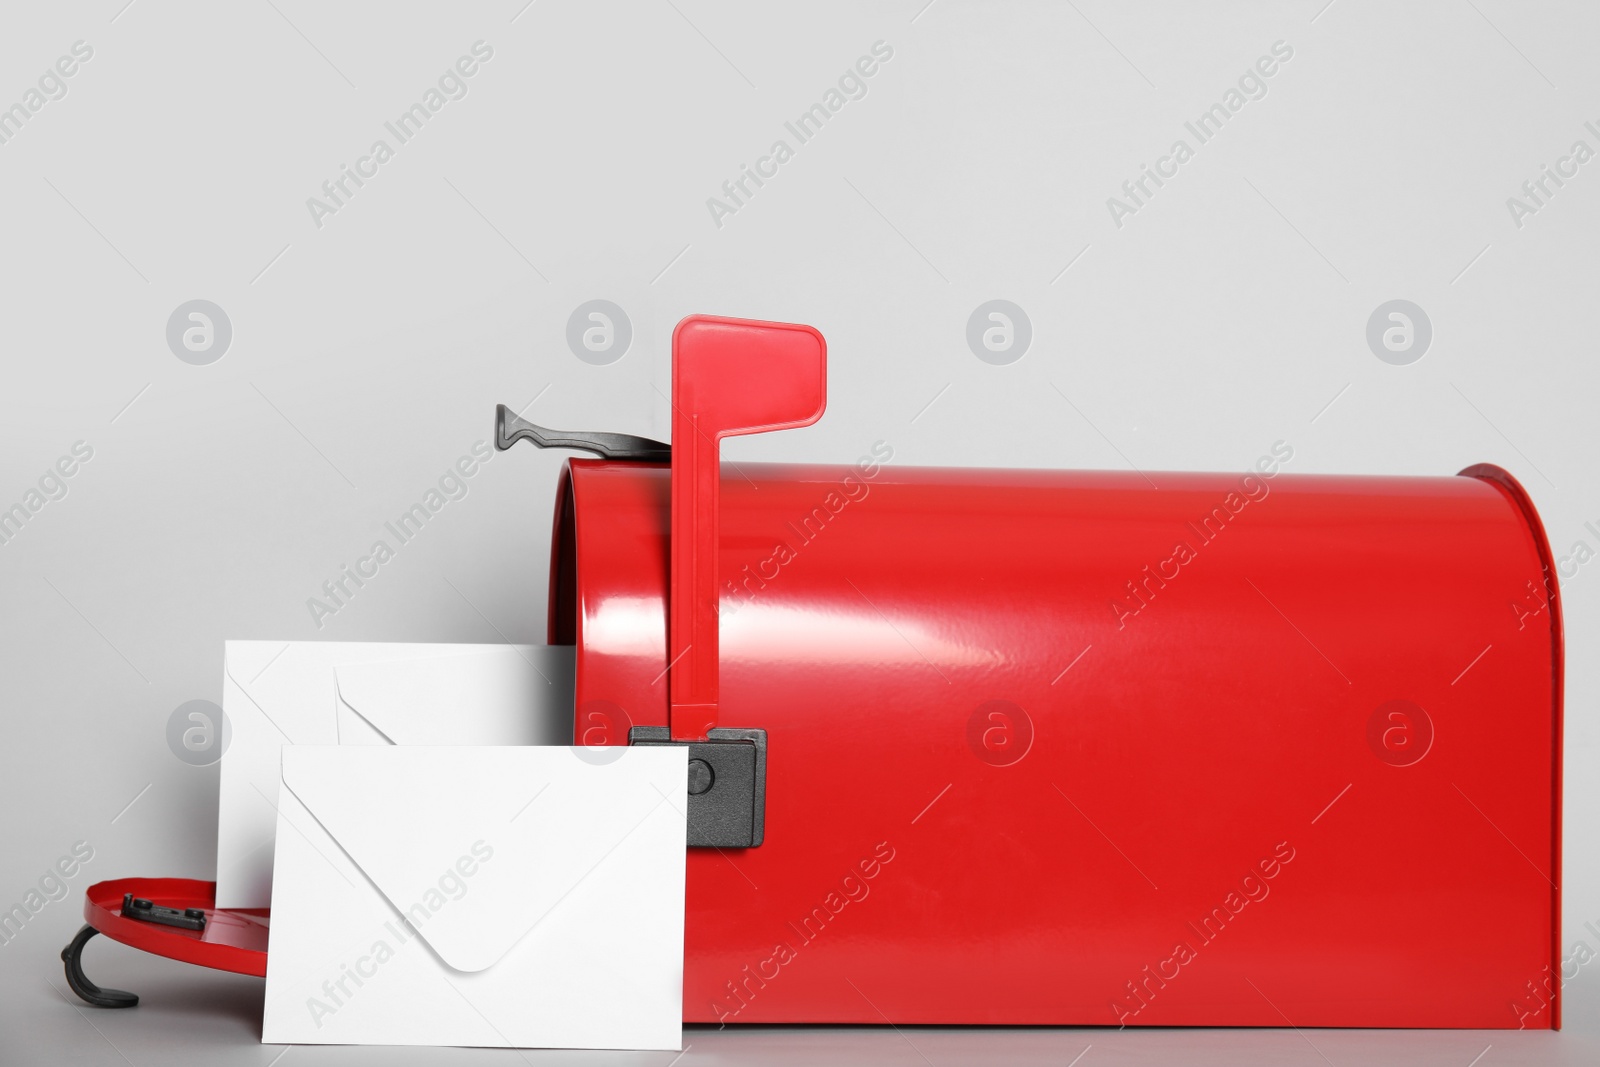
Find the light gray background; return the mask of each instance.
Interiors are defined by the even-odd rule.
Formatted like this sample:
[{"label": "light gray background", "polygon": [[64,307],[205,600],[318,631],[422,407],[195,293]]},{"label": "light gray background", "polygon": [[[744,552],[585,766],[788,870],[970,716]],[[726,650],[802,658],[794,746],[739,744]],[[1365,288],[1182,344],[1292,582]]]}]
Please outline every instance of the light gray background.
[{"label": "light gray background", "polygon": [[[1600,209],[1600,161],[1590,163],[1519,229],[1505,202],[1600,119],[1599,10],[1574,2],[1114,4],[810,3],[785,9],[701,0],[407,5],[98,0],[84,5],[7,5],[0,34],[0,105],[9,105],[80,38],[95,55],[0,152],[0,302],[5,330],[0,506],[10,506],[78,439],[95,455],[0,553],[6,730],[0,787],[6,826],[0,901],[9,907],[78,839],[96,856],[0,956],[0,1061],[268,1064],[283,1050],[258,1045],[261,985],[96,943],[90,976],[145,995],[134,1012],[96,1012],[67,1001],[56,954],[77,927],[83,887],[114,875],[212,875],[217,768],[184,765],[166,747],[167,716],[184,700],[218,699],[224,638],[542,641],[551,495],[561,454],[500,454],[334,618],[314,627],[305,602],[489,431],[500,400],[549,425],[665,435],[670,329],[684,313],[703,312],[814,323],[830,341],[830,409],[815,428],[731,443],[728,456],[849,462],[882,437],[901,463],[1243,470],[1280,438],[1295,446],[1291,471],[1448,474],[1479,460],[1504,464],[1531,490],[1559,553],[1581,539],[1600,550],[1600,479],[1594,459],[1593,250]],[[1566,1033],[692,1030],[685,1062],[848,1060],[944,1064],[996,1058],[1069,1063],[1191,1062],[1495,1064],[1600,1060],[1600,964],[1569,984]],[[1595,777],[1600,565],[1564,581],[1568,645],[1565,949],[1600,923]],[[895,50],[868,87],[720,229],[705,204],[879,39]],[[480,38],[495,56],[341,211],[314,227],[305,203]],[[1116,228],[1105,203],[1281,39],[1294,59],[1135,216]],[[568,314],[595,297],[616,301],[632,319],[632,349],[607,367],[580,362],[565,347]],[[1032,349],[1008,367],[979,361],[965,344],[967,316],[991,298],[1015,301],[1032,320]],[[1426,309],[1435,339],[1419,363],[1392,367],[1366,347],[1367,316],[1397,297]],[[227,310],[232,346],[213,366],[181,363],[164,341],[170,312],[197,297]],[[278,1063],[517,1062],[518,1052],[290,1048]],[[669,1064],[671,1055],[525,1054],[528,1062]]]}]

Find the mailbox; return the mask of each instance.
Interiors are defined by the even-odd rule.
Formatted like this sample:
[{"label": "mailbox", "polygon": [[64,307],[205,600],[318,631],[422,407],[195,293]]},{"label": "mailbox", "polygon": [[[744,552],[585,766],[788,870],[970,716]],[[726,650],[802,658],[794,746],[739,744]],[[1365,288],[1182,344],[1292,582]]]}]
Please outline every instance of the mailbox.
[{"label": "mailbox", "polygon": [[674,332],[673,442],[541,429],[501,408],[497,446],[523,439],[595,453],[568,461],[555,500],[548,640],[576,646],[577,743],[690,745],[685,1022],[759,1023],[1502,1027],[1558,1025],[1562,637],[1554,567],[1530,497],[1505,470],[1480,464],[1451,477],[1351,477],[1284,473],[1285,444],[1243,474],[912,468],[881,441],[850,465],[719,463],[721,438],[813,423],[824,411],[825,343],[810,327],[691,316]]}]

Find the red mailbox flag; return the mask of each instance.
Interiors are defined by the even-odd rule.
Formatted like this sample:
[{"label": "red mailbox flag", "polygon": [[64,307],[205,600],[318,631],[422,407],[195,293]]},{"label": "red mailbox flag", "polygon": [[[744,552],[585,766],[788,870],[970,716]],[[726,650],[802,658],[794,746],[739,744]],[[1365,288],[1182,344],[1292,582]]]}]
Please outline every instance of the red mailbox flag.
[{"label": "red mailbox flag", "polygon": [[718,529],[720,474],[720,443],[723,437],[807,426],[820,419],[826,404],[826,344],[818,330],[808,326],[690,315],[674,331],[671,463],[670,729],[673,740],[702,740],[718,721]]}]

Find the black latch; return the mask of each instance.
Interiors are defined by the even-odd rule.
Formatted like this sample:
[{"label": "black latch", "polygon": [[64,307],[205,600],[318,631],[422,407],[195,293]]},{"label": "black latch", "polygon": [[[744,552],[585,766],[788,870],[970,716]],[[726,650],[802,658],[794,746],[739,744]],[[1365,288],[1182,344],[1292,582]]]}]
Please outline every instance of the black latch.
[{"label": "black latch", "polygon": [[674,742],[667,727],[633,727],[630,732],[631,745],[684,745],[688,747],[687,844],[692,847],[745,848],[761,846],[764,834],[764,809],[767,738],[765,729],[711,728],[705,741]]},{"label": "black latch", "polygon": [[124,894],[121,913],[124,917],[157,924],[199,931],[204,929],[206,922],[205,911],[195,908],[178,909],[157,905],[148,899],[136,898],[131,894]]}]

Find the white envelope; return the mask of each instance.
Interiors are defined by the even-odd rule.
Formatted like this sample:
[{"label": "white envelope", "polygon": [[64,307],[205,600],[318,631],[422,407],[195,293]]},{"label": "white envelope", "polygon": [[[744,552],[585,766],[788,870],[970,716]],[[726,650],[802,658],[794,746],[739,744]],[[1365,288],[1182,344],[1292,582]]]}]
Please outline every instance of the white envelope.
[{"label": "white envelope", "polygon": [[263,1031],[264,1043],[350,1043],[677,1050],[681,1042],[687,759],[683,746],[616,748],[600,762],[592,751],[564,747],[284,746]]},{"label": "white envelope", "polygon": [[225,645],[223,709],[232,732],[221,761],[217,861],[217,907],[261,908],[270,902],[280,748],[288,744],[571,744],[572,738],[574,665],[572,646],[454,644],[227,641]]}]

